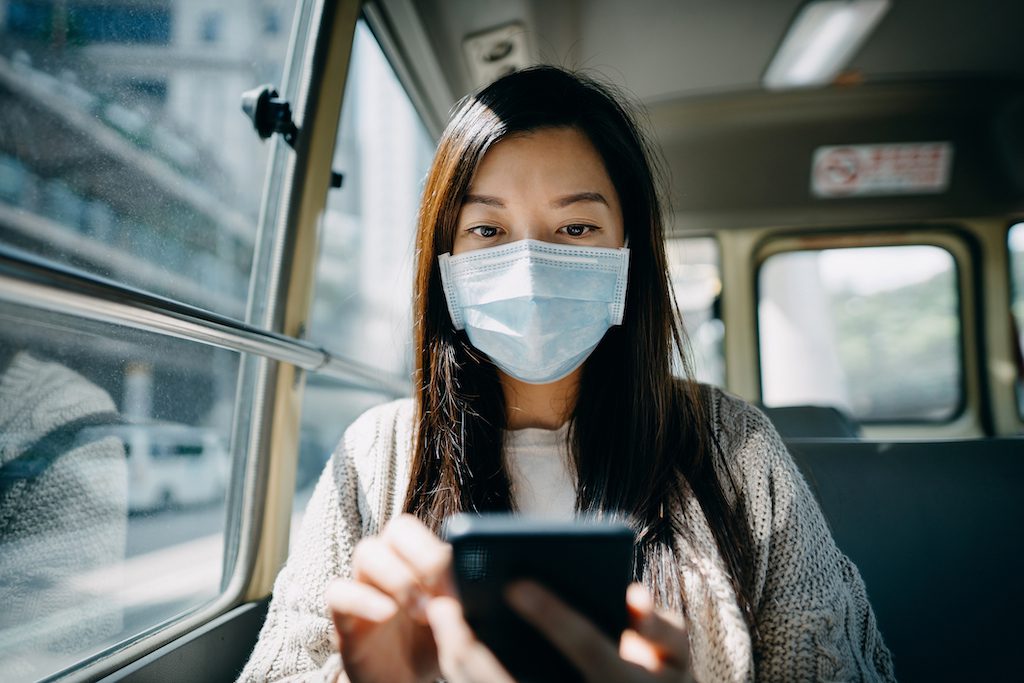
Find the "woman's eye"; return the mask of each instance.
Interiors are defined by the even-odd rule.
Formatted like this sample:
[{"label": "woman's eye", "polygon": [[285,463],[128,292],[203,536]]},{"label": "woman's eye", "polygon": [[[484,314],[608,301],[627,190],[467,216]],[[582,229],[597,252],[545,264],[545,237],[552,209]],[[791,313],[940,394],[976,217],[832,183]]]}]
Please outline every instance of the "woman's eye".
[{"label": "woman's eye", "polygon": [[469,228],[469,232],[473,233],[483,238],[491,238],[497,236],[499,230],[496,226],[482,225]]},{"label": "woman's eye", "polygon": [[570,237],[574,237],[576,238],[585,236],[598,229],[595,226],[583,224],[573,224],[571,225],[563,226],[560,230]]}]

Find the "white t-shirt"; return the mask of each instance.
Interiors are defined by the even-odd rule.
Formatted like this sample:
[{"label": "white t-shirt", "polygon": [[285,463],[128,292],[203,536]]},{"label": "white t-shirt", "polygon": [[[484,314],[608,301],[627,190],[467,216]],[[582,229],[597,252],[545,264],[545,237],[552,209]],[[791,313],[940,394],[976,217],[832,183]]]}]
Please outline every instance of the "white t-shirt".
[{"label": "white t-shirt", "polygon": [[533,428],[506,431],[504,455],[510,479],[512,495],[521,514],[558,519],[571,519],[575,514],[575,474],[570,471],[567,443],[568,421],[557,430]]}]

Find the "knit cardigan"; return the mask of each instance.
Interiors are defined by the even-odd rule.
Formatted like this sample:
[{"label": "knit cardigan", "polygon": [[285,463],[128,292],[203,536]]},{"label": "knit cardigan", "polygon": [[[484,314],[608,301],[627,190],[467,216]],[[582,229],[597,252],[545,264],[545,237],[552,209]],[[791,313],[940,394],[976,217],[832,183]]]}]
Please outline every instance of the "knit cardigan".
[{"label": "knit cardigan", "polygon": [[[727,497],[743,496],[753,545],[754,580],[750,588],[759,637],[755,649],[723,561],[699,503],[692,497],[675,513],[691,533],[677,539],[682,557],[690,558],[680,570],[682,596],[687,608],[693,672],[699,681],[894,681],[891,657],[882,640],[860,576],[853,563],[836,547],[818,504],[771,423],[759,410],[739,399],[716,389],[710,392],[714,425],[725,457],[719,468],[728,468],[738,490],[725,485]],[[371,409],[350,426],[317,484],[291,556],[275,582],[272,602],[257,644],[239,681],[332,681],[343,666],[329,643],[331,624],[325,605],[325,587],[336,577],[350,577],[353,548],[360,538],[377,533],[390,517],[400,513],[410,473],[413,404],[407,398]]]}]

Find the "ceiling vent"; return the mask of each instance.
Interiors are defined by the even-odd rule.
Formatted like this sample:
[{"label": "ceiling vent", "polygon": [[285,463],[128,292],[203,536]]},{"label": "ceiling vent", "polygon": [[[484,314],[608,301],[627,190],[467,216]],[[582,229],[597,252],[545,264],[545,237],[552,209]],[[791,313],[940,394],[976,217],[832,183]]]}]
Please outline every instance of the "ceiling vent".
[{"label": "ceiling vent", "polygon": [[521,23],[516,22],[470,35],[463,40],[463,50],[469,64],[471,76],[476,87],[482,87],[505,75],[526,67],[534,63],[530,50],[525,29]]}]

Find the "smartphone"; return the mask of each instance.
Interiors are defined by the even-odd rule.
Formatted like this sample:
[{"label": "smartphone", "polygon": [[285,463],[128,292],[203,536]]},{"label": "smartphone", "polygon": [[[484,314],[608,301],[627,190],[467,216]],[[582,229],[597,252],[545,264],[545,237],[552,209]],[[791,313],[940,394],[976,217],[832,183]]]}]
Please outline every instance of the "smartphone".
[{"label": "smartphone", "polygon": [[506,602],[504,591],[507,584],[518,579],[529,579],[541,584],[590,621],[616,645],[628,622],[625,594],[633,574],[634,532],[624,523],[583,519],[564,522],[541,520],[509,513],[493,513],[484,515],[461,514],[448,518],[442,536],[452,545],[455,583],[467,622],[481,641],[488,646],[515,679],[521,683],[544,683],[558,681],[583,681],[580,673],[547,639],[521,618]]}]

